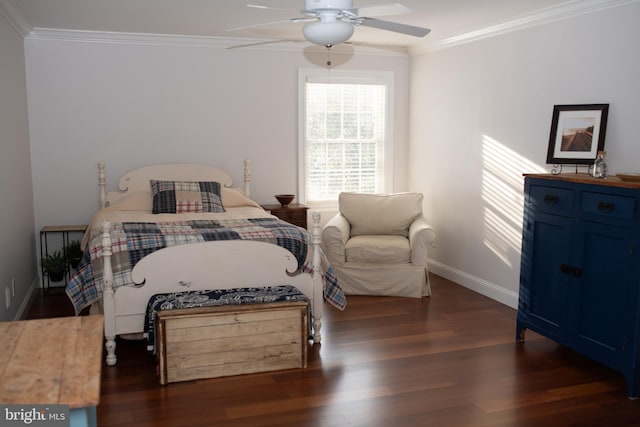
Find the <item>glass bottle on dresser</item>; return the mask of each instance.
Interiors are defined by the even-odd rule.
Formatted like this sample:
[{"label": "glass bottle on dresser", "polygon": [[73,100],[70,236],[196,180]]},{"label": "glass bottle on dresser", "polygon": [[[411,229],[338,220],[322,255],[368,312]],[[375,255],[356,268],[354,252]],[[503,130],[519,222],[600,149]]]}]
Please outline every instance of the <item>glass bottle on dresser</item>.
[{"label": "glass bottle on dresser", "polygon": [[604,151],[598,151],[597,157],[594,162],[593,169],[592,173],[594,178],[600,178],[604,179],[607,178],[607,165],[605,160],[606,152]]}]

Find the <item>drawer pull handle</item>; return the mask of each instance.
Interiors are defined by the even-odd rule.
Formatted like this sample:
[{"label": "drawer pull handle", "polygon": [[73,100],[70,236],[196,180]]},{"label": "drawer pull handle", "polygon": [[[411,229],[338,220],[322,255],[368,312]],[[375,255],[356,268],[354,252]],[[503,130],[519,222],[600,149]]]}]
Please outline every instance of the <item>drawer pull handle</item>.
[{"label": "drawer pull handle", "polygon": [[544,203],[552,205],[554,205],[557,203],[558,199],[559,198],[555,195],[546,194],[544,197]]},{"label": "drawer pull handle", "polygon": [[582,271],[581,269],[577,267],[573,267],[567,264],[560,264],[560,269],[563,274],[572,274],[576,277],[580,278],[582,275]]},{"label": "drawer pull handle", "polygon": [[601,212],[605,213],[609,213],[613,212],[614,208],[614,203],[606,202],[599,202],[598,205],[598,210]]}]

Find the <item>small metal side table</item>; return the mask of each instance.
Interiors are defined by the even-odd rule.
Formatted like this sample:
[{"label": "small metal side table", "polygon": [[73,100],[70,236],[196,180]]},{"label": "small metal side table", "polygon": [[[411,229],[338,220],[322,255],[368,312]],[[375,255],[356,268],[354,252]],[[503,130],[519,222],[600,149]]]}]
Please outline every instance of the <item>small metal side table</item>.
[{"label": "small metal side table", "polygon": [[[62,237],[62,246],[60,249],[65,257],[66,257],[65,249],[70,242],[70,235],[74,233],[79,234],[84,233],[88,226],[86,225],[63,225],[61,226],[44,226],[40,232],[40,264],[42,281],[43,293],[46,295],[51,287],[50,279],[42,265],[42,261],[49,253],[49,244],[48,240],[49,234],[59,233]],[[69,268],[66,268],[64,274],[64,284],[67,284],[70,277],[70,273]]]}]

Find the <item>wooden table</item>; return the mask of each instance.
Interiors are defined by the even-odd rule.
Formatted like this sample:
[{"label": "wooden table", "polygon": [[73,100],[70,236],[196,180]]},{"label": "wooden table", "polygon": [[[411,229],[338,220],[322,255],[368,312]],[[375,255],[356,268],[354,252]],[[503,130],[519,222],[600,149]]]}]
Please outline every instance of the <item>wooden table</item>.
[{"label": "wooden table", "polygon": [[264,204],[260,206],[265,210],[268,211],[273,215],[283,220],[292,224],[307,229],[307,213],[308,207],[302,204],[296,203],[292,203],[286,206],[283,206],[279,204]]},{"label": "wooden table", "polygon": [[0,352],[0,401],[4,404],[58,404],[69,405],[71,426],[96,426],[96,407],[99,401],[102,359],[103,319],[102,315],[94,315],[7,322],[0,322],[0,341],[4,349]]}]

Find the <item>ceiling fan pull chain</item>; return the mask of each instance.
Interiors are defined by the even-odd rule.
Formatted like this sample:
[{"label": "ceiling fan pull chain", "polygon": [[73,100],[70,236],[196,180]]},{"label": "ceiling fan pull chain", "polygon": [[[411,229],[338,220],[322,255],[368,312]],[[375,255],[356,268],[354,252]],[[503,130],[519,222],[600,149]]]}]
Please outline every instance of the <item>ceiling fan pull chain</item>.
[{"label": "ceiling fan pull chain", "polygon": [[326,64],[327,68],[331,68],[332,66],[332,64],[330,56],[330,52],[331,46],[325,46],[327,51],[327,60]]}]

